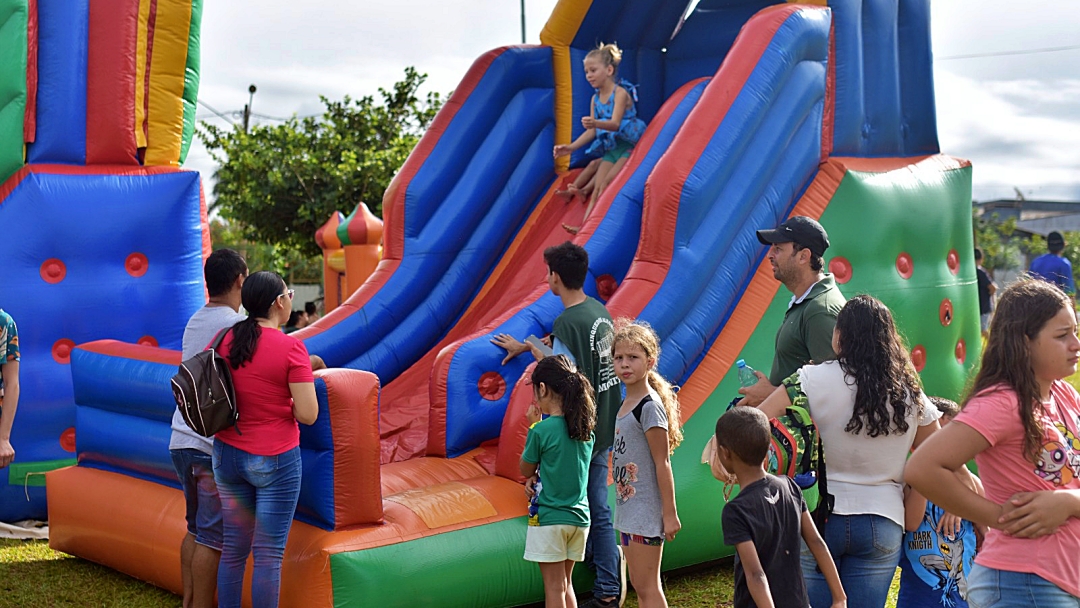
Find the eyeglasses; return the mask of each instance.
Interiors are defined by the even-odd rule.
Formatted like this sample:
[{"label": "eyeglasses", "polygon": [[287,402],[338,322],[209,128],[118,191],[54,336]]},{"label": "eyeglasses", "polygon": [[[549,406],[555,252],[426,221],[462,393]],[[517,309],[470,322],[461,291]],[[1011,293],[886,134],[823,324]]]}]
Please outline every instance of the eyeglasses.
[{"label": "eyeglasses", "polygon": [[292,300],[294,296],[295,290],[292,289],[288,289],[286,293],[282,294],[281,293],[278,297],[286,296],[291,300]]}]

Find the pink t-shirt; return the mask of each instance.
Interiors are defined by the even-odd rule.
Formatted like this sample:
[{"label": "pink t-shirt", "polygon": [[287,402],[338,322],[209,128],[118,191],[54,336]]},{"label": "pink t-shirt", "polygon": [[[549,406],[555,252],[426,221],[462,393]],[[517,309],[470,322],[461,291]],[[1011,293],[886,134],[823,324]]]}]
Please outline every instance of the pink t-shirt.
[{"label": "pink t-shirt", "polygon": [[[1051,402],[1046,405],[1044,447],[1038,464],[1033,464],[1023,456],[1024,429],[1018,414],[1018,398],[1014,390],[1003,385],[970,400],[955,420],[977,430],[992,446],[975,457],[987,498],[1000,505],[1017,493],[1049,490],[1080,489],[1080,394],[1066,382],[1056,381],[1051,388]],[[994,569],[1035,574],[1055,584],[1074,596],[1080,596],[1080,519],[1070,518],[1053,534],[1035,539],[1016,538],[992,528],[975,560],[977,564]]]},{"label": "pink t-shirt", "polygon": [[[293,403],[288,383],[314,382],[308,352],[303,342],[276,329],[260,327],[261,334],[252,360],[232,372],[237,398],[239,435],[234,427],[217,433],[214,437],[230,445],[255,455],[270,456],[281,454],[299,445],[299,428],[292,412]],[[231,331],[224,339],[220,351],[227,358],[233,338]]]}]

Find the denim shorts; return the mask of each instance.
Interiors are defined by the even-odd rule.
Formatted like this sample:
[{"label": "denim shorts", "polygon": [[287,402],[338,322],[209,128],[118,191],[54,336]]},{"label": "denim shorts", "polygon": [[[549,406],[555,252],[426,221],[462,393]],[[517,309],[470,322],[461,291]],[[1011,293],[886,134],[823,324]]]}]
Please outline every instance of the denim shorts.
[{"label": "denim shorts", "polygon": [[223,543],[223,529],[221,504],[213,474],[212,457],[196,449],[170,449],[170,454],[185,497],[187,530],[195,539],[197,543],[220,551]]},{"label": "denim shorts", "polygon": [[1080,598],[1073,596],[1056,585],[1035,574],[1007,571],[984,567],[976,564],[968,576],[967,600],[970,608],[1080,608]]}]

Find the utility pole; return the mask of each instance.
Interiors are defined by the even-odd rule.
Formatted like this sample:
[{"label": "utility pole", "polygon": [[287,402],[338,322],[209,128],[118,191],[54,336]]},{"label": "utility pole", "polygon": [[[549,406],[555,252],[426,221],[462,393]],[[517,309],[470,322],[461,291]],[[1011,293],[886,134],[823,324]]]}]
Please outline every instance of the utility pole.
[{"label": "utility pole", "polygon": [[248,89],[249,93],[249,103],[245,105],[243,113],[243,129],[246,134],[248,132],[251,110],[253,102],[253,97],[257,89],[255,85],[251,84]]},{"label": "utility pole", "polygon": [[524,44],[526,43],[526,25],[525,4],[525,0],[521,0],[521,43]]}]

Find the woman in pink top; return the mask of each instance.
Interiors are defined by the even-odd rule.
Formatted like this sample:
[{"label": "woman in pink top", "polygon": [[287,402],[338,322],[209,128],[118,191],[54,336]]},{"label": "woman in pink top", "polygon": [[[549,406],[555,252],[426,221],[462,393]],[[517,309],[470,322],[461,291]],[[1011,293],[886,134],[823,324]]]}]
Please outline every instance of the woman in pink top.
[{"label": "woman in pink top", "polygon": [[254,546],[252,589],[253,606],[275,608],[278,604],[281,562],[300,491],[301,471],[298,422],[311,425],[316,420],[318,408],[308,352],[302,342],[281,332],[279,326],[290,318],[293,293],[278,274],[258,271],[245,280],[240,299],[249,316],[232,327],[222,343],[221,351],[230,364],[237,397],[238,425],[215,435],[213,458],[214,477],[221,497],[223,521],[223,546],[218,575],[219,607],[240,608],[244,571],[247,558]]},{"label": "woman in pink top", "polygon": [[[1051,284],[1036,280],[1023,280],[1005,289],[992,322],[982,365],[962,413],[920,447],[911,458],[905,473],[908,483],[934,503],[960,517],[991,527],[967,582],[970,607],[1080,607],[1080,395],[1063,379],[1075,373],[1080,350],[1075,313],[1070,298]],[[975,457],[985,489],[985,499],[957,481],[951,470]]]}]

